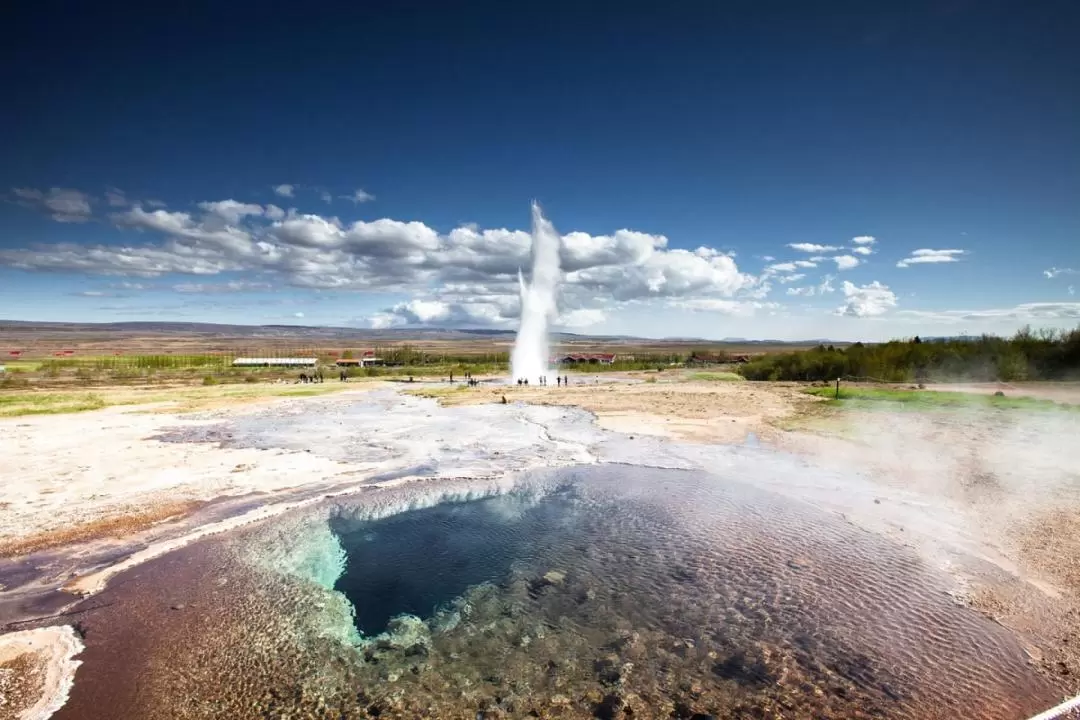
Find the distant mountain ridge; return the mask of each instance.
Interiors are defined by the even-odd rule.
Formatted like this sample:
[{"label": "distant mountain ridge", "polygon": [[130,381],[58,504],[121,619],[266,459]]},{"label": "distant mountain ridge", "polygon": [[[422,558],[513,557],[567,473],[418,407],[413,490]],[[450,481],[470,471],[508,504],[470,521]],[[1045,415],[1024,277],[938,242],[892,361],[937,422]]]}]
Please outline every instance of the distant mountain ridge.
[{"label": "distant mountain ridge", "polygon": [[[19,320],[0,320],[0,334],[6,329],[21,333],[37,331],[60,334],[69,333],[106,333],[185,334],[224,337],[277,338],[317,339],[402,341],[411,339],[422,340],[461,340],[485,338],[513,340],[517,330],[481,328],[402,328],[380,329],[271,324],[267,325],[243,325],[218,323],[141,321],[96,323],[23,321]],[[627,335],[590,335],[555,331],[550,337],[556,342],[568,343],[583,342],[600,342],[614,344],[647,343],[780,345],[835,344],[847,344],[842,341],[813,339],[796,341],[766,340],[754,340],[739,338],[725,338],[721,340],[710,340],[698,337],[673,337],[655,338]]]}]

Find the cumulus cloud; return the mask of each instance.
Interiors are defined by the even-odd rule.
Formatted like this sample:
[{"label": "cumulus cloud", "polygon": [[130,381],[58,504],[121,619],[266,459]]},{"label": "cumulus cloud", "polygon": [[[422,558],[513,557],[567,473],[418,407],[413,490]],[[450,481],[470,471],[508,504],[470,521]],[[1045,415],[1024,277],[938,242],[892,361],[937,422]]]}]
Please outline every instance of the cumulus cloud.
[{"label": "cumulus cloud", "polygon": [[273,187],[273,190],[276,194],[282,197],[290,198],[294,197],[295,186],[291,184],[281,184]]},{"label": "cumulus cloud", "polygon": [[852,243],[856,245],[860,245],[864,246],[868,245],[872,245],[876,243],[876,238],[872,236],[860,236],[852,238]]},{"label": "cumulus cloud", "polygon": [[801,280],[807,276],[801,273],[797,273],[792,275],[782,276],[777,279],[782,284],[787,284]]},{"label": "cumulus cloud", "polygon": [[227,224],[236,225],[246,216],[258,216],[263,214],[263,207],[257,204],[241,203],[234,200],[226,200],[215,202],[202,202],[197,205],[209,214],[218,217]]},{"label": "cumulus cloud", "polygon": [[[345,222],[335,216],[312,214],[232,200],[199,203],[194,211],[175,211],[137,203],[105,216],[114,225],[135,235],[125,244],[63,244],[0,249],[0,265],[28,270],[123,276],[133,280],[178,273],[204,279],[161,287],[184,293],[225,293],[285,286],[314,289],[411,293],[416,299],[385,308],[368,319],[376,326],[425,325],[509,326],[516,320],[519,304],[518,271],[529,268],[530,236],[526,231],[463,225],[443,234],[421,222],[390,219]],[[733,256],[714,248],[671,249],[666,236],[625,229],[601,235],[570,231],[561,239],[560,260],[565,276],[559,293],[557,322],[569,328],[602,322],[603,311],[640,303],[664,303],[671,299],[759,301],[771,291],[767,278],[741,272]],[[217,284],[205,280],[224,273],[242,273],[248,276]],[[790,275],[810,260],[782,268]]]},{"label": "cumulus cloud", "polygon": [[810,260],[797,260],[793,262],[795,266],[801,268],[817,268],[817,262]]},{"label": "cumulus cloud", "polygon": [[859,259],[851,255],[842,255],[838,256],[834,256],[832,259],[836,264],[838,270],[843,271],[857,267],[861,262]]},{"label": "cumulus cloud", "polygon": [[809,243],[791,243],[786,246],[799,252],[816,253],[820,253],[837,251],[843,249],[842,247]]},{"label": "cumulus cloud", "polygon": [[918,249],[911,253],[909,257],[897,262],[896,266],[900,268],[905,268],[915,264],[929,264],[958,262],[963,255],[966,254],[966,250],[956,249]]},{"label": "cumulus cloud", "polygon": [[784,262],[782,263],[777,263],[767,266],[765,270],[768,273],[780,273],[795,272],[797,268],[796,262]]},{"label": "cumulus cloud", "polygon": [[30,188],[13,188],[12,192],[19,204],[40,210],[48,214],[56,221],[68,223],[78,223],[85,222],[91,218],[92,212],[88,194],[76,190],[54,187],[46,191]]},{"label": "cumulus cloud", "polygon": [[1053,279],[1060,275],[1069,275],[1080,274],[1080,271],[1070,268],[1063,268],[1051,267],[1050,269],[1042,271],[1047,279]]},{"label": "cumulus cloud", "polygon": [[870,255],[874,252],[870,247],[866,246],[858,246],[852,248],[852,252],[857,254],[866,256]]},{"label": "cumulus cloud", "polygon": [[842,287],[846,303],[836,310],[836,314],[853,317],[871,317],[881,315],[896,307],[897,303],[896,295],[886,286],[877,281],[863,286],[857,286],[850,282],[844,280]]},{"label": "cumulus cloud", "polygon": [[351,201],[356,204],[372,201],[376,199],[374,195],[369,193],[362,189],[357,188],[351,195],[342,196],[343,198]]}]

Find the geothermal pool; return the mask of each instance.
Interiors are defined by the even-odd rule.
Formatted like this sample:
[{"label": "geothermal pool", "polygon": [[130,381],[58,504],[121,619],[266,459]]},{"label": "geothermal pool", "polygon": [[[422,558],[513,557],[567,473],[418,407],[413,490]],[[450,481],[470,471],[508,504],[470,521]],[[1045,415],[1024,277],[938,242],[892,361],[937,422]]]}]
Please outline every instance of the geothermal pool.
[{"label": "geothermal pool", "polygon": [[950,599],[954,579],[926,563],[917,552],[798,500],[741,482],[731,468],[675,469],[603,462],[523,471],[497,479],[421,480],[329,500],[230,535],[209,538],[116,577],[79,626],[88,644],[71,699],[57,717],[604,718],[806,717],[821,718],[1020,718],[1046,707],[1055,693],[1032,671],[1011,633]]}]

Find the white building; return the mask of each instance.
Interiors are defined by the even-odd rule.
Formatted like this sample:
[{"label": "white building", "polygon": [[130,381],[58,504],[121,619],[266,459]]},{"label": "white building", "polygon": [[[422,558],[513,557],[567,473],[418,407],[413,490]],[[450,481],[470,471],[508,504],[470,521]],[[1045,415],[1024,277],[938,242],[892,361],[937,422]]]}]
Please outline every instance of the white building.
[{"label": "white building", "polygon": [[317,358],[256,358],[237,358],[231,363],[235,367],[282,367],[315,368],[317,365]]}]

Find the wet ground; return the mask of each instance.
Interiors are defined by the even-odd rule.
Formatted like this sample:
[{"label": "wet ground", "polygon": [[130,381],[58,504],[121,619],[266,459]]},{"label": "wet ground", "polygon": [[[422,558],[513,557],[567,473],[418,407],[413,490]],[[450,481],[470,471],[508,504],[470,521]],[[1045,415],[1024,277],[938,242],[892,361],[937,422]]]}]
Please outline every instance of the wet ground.
[{"label": "wet ground", "polygon": [[114,576],[105,589],[68,611],[86,646],[71,697],[56,718],[477,717],[650,718],[1025,718],[1059,701],[1063,690],[1034,671],[1018,636],[955,600],[964,588],[956,568],[986,564],[968,552],[977,545],[948,501],[929,505],[916,494],[888,493],[858,477],[758,446],[689,446],[599,432],[579,410],[518,405],[442,409],[425,400],[378,392],[365,400],[319,400],[163,434],[158,440],[310,453],[357,466],[363,492],[324,500],[226,534],[209,537]]},{"label": "wet ground", "polygon": [[80,624],[87,646],[74,692],[59,718],[146,717],[692,717],[695,713],[720,717],[1020,718],[1048,705],[1055,693],[1029,666],[1017,641],[1004,629],[950,600],[951,579],[929,567],[913,552],[803,504],[702,472],[601,465],[532,474],[510,487],[463,483],[451,488],[398,488],[280,518],[274,525],[200,543],[119,576]]}]

